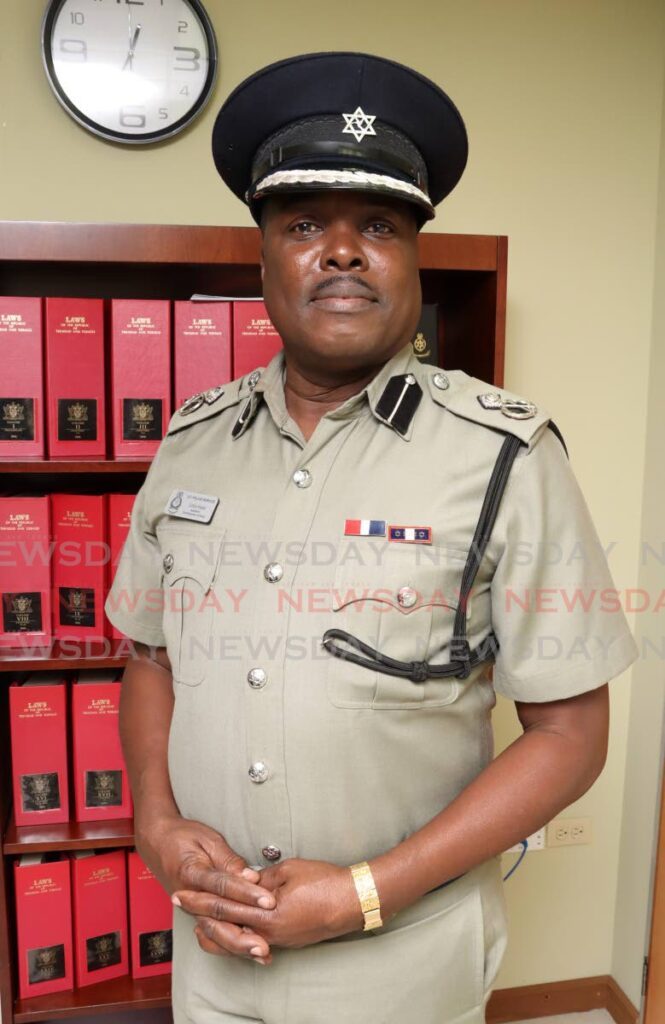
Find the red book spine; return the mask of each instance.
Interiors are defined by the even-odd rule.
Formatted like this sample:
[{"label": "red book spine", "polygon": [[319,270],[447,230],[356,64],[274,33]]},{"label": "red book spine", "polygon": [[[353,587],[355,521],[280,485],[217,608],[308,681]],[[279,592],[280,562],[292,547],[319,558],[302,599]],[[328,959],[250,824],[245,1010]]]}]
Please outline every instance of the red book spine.
[{"label": "red book spine", "polygon": [[37,497],[0,497],[0,592],[1,608],[0,631],[0,648],[12,647],[47,646],[51,639],[50,536],[49,496]]},{"label": "red book spine", "polygon": [[19,994],[21,999],[74,989],[72,942],[70,863],[66,854],[26,855],[14,862],[16,905]]},{"label": "red book spine", "polygon": [[121,682],[109,678],[115,674],[113,670],[89,671],[80,673],[72,688],[72,741],[76,821],[104,820],[133,817],[133,808],[128,776],[121,746],[118,722]]},{"label": "red book spine", "polygon": [[43,459],[45,455],[44,426],[44,400],[42,324],[42,304],[40,298],[12,297],[0,296],[0,366],[2,370],[0,377],[0,459]]},{"label": "red book spine", "polygon": [[117,851],[90,854],[89,850],[72,856],[73,917],[76,977],[77,986],[81,987],[128,974],[129,966],[125,851]]},{"label": "red book spine", "polygon": [[53,634],[59,638],[88,639],[103,639],[106,620],[103,608],[108,557],[106,541],[106,503],[103,495],[51,494],[50,498],[52,531],[54,544],[52,582]]},{"label": "red book spine", "polygon": [[103,459],[106,453],[104,346],[104,308],[103,299],[47,298],[45,302],[46,338],[48,453],[51,458],[88,459]]},{"label": "red book spine", "polygon": [[188,397],[215,386],[227,383],[231,380],[231,302],[199,302],[179,301],[174,304],[174,364],[175,408],[181,406]]},{"label": "red book spine", "polygon": [[130,916],[132,977],[140,978],[170,973],[172,957],[172,931],[173,909],[169,896],[156,877],[145,864],[136,851],[129,851],[128,856],[128,875]]},{"label": "red book spine", "polygon": [[170,318],[170,304],[168,300],[148,300],[114,299],[111,308],[112,331],[111,374],[113,418],[113,454],[116,459],[143,459],[154,455],[164,434],[171,415]]},{"label": "red book spine", "polygon": [[[108,526],[108,556],[106,586],[107,594],[112,584],[125,541],[127,537],[131,520],[131,512],[136,496],[132,494],[108,494],[107,522]],[[126,636],[107,619],[106,624],[106,635],[116,639],[122,639]]]},{"label": "red book spine", "polygon": [[23,686],[13,682],[9,688],[10,723],[14,806],[15,819],[17,826],[68,822],[69,818],[67,745],[67,689],[64,681],[51,683],[47,673],[33,673]]},{"label": "red book spine", "polygon": [[234,379],[244,375],[259,366],[266,366],[277,352],[282,349],[282,341],[270,320],[264,303],[260,301],[239,302],[233,302],[233,375]]}]

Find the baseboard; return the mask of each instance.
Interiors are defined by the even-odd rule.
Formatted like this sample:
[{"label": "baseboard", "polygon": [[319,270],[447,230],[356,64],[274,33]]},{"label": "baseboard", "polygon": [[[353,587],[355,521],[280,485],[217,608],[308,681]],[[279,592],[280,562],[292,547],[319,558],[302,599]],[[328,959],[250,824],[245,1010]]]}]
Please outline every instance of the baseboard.
[{"label": "baseboard", "polygon": [[510,1022],[597,1009],[606,1009],[616,1024],[637,1024],[639,1012],[610,975],[601,976],[497,990],[493,992],[488,1003],[486,1014],[487,1024],[506,1024]]}]

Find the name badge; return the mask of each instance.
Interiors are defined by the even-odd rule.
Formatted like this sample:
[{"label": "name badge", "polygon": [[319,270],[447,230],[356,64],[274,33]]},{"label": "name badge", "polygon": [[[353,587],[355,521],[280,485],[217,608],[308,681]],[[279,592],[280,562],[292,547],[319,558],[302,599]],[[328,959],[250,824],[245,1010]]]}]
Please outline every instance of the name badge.
[{"label": "name badge", "polygon": [[210,522],[219,502],[219,497],[189,491],[175,490],[171,494],[164,511],[170,515],[188,520],[206,523]]}]

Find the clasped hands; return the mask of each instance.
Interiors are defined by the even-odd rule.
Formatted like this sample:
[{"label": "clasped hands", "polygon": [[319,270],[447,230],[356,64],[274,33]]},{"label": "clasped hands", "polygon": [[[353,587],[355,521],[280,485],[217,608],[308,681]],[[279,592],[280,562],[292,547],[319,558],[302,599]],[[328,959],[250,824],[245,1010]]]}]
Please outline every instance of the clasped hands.
[{"label": "clasped hands", "polygon": [[267,965],[272,961],[271,946],[302,947],[363,927],[363,917],[350,869],[321,861],[292,858],[258,871],[247,866],[240,857],[235,856],[221,868],[192,863],[182,872],[191,889],[179,888],[173,894],[172,901],[196,918],[195,933],[202,950],[219,955],[241,955]]}]

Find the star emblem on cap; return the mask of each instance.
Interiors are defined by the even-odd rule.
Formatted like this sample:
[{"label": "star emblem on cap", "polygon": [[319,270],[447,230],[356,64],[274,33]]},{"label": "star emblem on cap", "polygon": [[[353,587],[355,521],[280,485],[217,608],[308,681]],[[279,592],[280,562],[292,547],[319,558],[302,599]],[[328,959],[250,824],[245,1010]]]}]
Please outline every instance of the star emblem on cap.
[{"label": "star emblem on cap", "polygon": [[359,105],[352,114],[343,113],[345,124],[342,133],[353,134],[357,142],[361,142],[366,135],[377,135],[373,125],[377,115],[367,115]]}]

